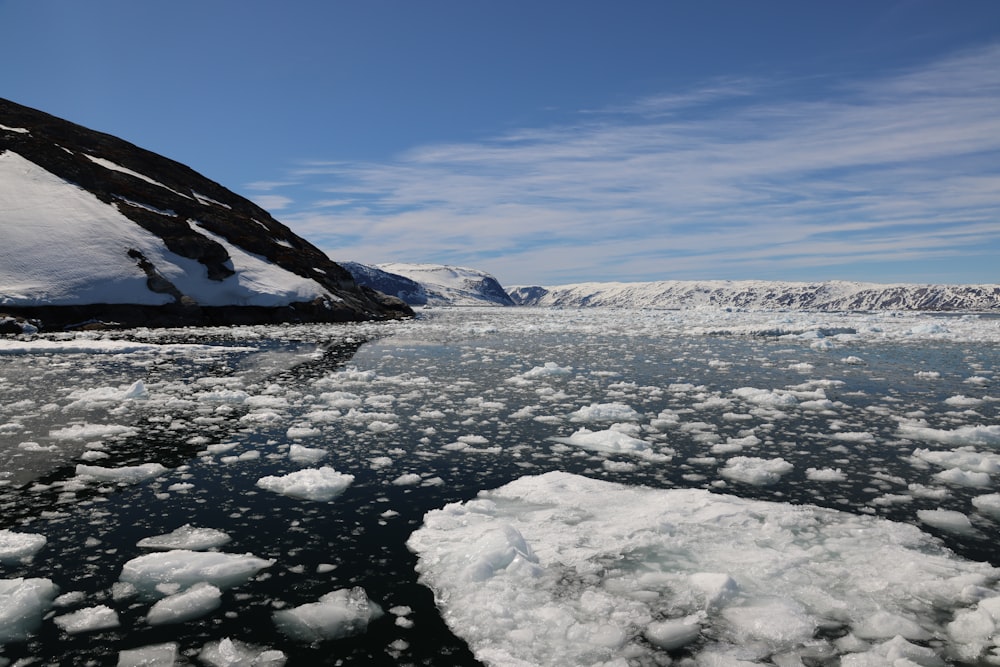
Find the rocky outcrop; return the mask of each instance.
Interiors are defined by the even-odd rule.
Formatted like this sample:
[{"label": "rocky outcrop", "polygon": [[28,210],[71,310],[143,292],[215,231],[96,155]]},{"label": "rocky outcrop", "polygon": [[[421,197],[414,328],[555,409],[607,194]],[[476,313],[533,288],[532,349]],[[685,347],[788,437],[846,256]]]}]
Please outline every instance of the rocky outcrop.
[{"label": "rocky outcrop", "polygon": [[[142,248],[123,247],[150,291],[159,295],[160,303],[32,303],[21,295],[4,295],[5,285],[0,284],[0,305],[6,312],[44,319],[47,325],[67,323],[86,311],[90,318],[154,325],[215,323],[233,320],[244,322],[303,321],[330,322],[404,317],[413,314],[403,303],[359,287],[349,273],[308,241],[304,240],[257,205],[179,163],[116,138],[0,98],[0,155],[10,152],[90,194],[163,242],[165,254],[191,260],[203,269],[203,293],[218,285],[218,294],[233,293],[242,256],[269,263],[297,279],[300,284],[315,284],[314,292],[303,300],[260,306],[252,298],[207,304],[167,278],[161,265]],[[143,306],[131,314],[121,306]],[[60,239],[39,239],[39,243],[58,243]],[[72,256],[75,248],[66,247],[65,254]]]},{"label": "rocky outcrop", "polygon": [[343,262],[339,264],[350,272],[357,283],[389,295],[393,295],[411,306],[425,306],[428,302],[428,296],[425,287],[416,281],[401,275],[388,272],[373,266],[352,262]]}]

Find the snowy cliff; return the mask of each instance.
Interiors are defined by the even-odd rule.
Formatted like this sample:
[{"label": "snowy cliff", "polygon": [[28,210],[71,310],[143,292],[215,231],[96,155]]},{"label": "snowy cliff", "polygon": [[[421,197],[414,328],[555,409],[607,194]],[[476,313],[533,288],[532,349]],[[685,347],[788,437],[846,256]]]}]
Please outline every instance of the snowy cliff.
[{"label": "snowy cliff", "polygon": [[514,302],[495,277],[478,269],[432,264],[387,263],[373,266],[341,261],[342,266],[348,269],[358,283],[397,297],[411,305],[442,305],[513,306]]},{"label": "snowy cliff", "polygon": [[409,309],[396,301],[357,286],[349,273],[253,203],[179,163],[118,139],[0,98],[0,311],[41,318],[47,325],[99,318],[132,325],[164,325],[243,322],[366,320],[406,315]]},{"label": "snowy cliff", "polygon": [[612,307],[678,309],[706,307],[763,310],[861,311],[882,310],[955,311],[1000,311],[1000,285],[944,285],[880,284],[837,281],[809,283],[765,281],[662,281],[627,283],[583,283],[551,287],[525,286],[510,288],[510,295],[517,305],[560,307]]}]

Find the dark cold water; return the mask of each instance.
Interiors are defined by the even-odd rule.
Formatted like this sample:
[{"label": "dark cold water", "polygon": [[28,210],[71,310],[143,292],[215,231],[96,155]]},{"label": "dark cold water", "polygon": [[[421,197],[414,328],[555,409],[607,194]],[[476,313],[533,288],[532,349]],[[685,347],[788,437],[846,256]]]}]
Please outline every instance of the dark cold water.
[{"label": "dark cold water", "polygon": [[[417,558],[405,544],[426,513],[528,475],[557,471],[660,489],[694,488],[783,503],[808,504],[918,525],[962,558],[1000,566],[997,485],[1000,474],[999,320],[909,316],[435,309],[410,323],[67,335],[0,343],[0,529],[45,536],[46,544],[31,555],[0,562],[0,579],[50,579],[66,597],[47,607],[27,638],[7,641],[0,650],[0,664],[116,665],[123,651],[172,642],[181,664],[198,664],[204,647],[225,638],[285,654],[288,665],[479,665],[465,641],[445,626],[430,590],[417,582]],[[186,622],[152,626],[145,619],[154,600],[117,588],[124,564],[151,551],[136,545],[143,538],[169,533],[186,524],[224,531],[232,540],[216,549],[275,561],[244,583],[222,591],[221,604]],[[360,587],[386,612],[355,636],[305,643],[278,631],[272,614],[312,602],[333,590]],[[309,500],[259,488],[258,479],[326,465],[355,479],[333,500]],[[100,604],[116,611],[118,627],[69,633],[54,618]],[[88,477],[82,465],[113,469],[152,463],[166,469],[141,481]],[[311,460],[289,458],[293,443],[318,451]],[[630,450],[612,437],[617,432],[645,444]],[[663,650],[661,665],[695,654]],[[580,440],[581,429],[604,435]],[[982,656],[965,664],[994,664]]]}]

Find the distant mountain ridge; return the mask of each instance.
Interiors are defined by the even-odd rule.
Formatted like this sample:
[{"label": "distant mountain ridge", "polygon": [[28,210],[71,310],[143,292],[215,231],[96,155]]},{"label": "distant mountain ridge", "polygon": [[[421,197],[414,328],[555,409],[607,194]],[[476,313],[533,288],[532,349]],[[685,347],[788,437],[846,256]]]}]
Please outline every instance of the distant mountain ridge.
[{"label": "distant mountain ridge", "polygon": [[385,319],[412,314],[404,304],[356,284],[350,273],[258,206],[182,164],[114,137],[0,98],[0,311],[66,324],[76,320],[109,319],[127,326]]},{"label": "distant mountain ridge", "polygon": [[435,264],[393,263],[366,265],[353,262],[341,262],[358,283],[396,297],[413,306],[436,305],[513,306],[514,302],[495,277],[490,274],[476,269]]},{"label": "distant mountain ridge", "polygon": [[850,311],[907,310],[922,311],[1000,311],[1000,285],[951,285],[885,284],[839,281],[814,282],[744,281],[721,281],[671,281],[626,283],[612,282],[592,282],[549,287],[533,286],[519,286],[508,289],[513,300],[517,305],[573,308],[594,307],[685,309],[704,307],[767,310]]}]

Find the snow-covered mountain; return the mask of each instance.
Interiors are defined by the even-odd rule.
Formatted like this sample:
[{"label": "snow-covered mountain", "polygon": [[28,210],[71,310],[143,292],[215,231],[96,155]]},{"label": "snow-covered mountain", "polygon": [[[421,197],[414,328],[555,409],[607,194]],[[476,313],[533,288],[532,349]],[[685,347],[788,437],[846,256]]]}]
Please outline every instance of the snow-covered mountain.
[{"label": "snow-covered mountain", "polygon": [[611,307],[681,309],[705,307],[763,310],[857,311],[884,310],[957,311],[1000,311],[1000,285],[948,285],[882,284],[836,281],[811,283],[764,281],[662,281],[626,283],[607,282],[583,283],[551,287],[523,286],[510,288],[511,298],[519,305],[562,307]]},{"label": "snow-covered mountain", "polygon": [[40,318],[49,326],[94,319],[137,325],[297,321],[335,321],[377,319],[410,314],[405,305],[357,285],[349,273],[258,206],[179,163],[118,139],[0,98],[0,312]]},{"label": "snow-covered mountain", "polygon": [[433,264],[389,263],[372,266],[348,262],[341,262],[358,283],[397,297],[411,305],[439,305],[511,306],[515,303],[494,276],[477,269]]},{"label": "snow-covered mountain", "polygon": [[357,283],[386,294],[395,296],[411,306],[422,306],[428,303],[428,296],[425,287],[416,281],[401,275],[387,272],[375,266],[349,261],[338,261],[338,264],[350,272]]}]

